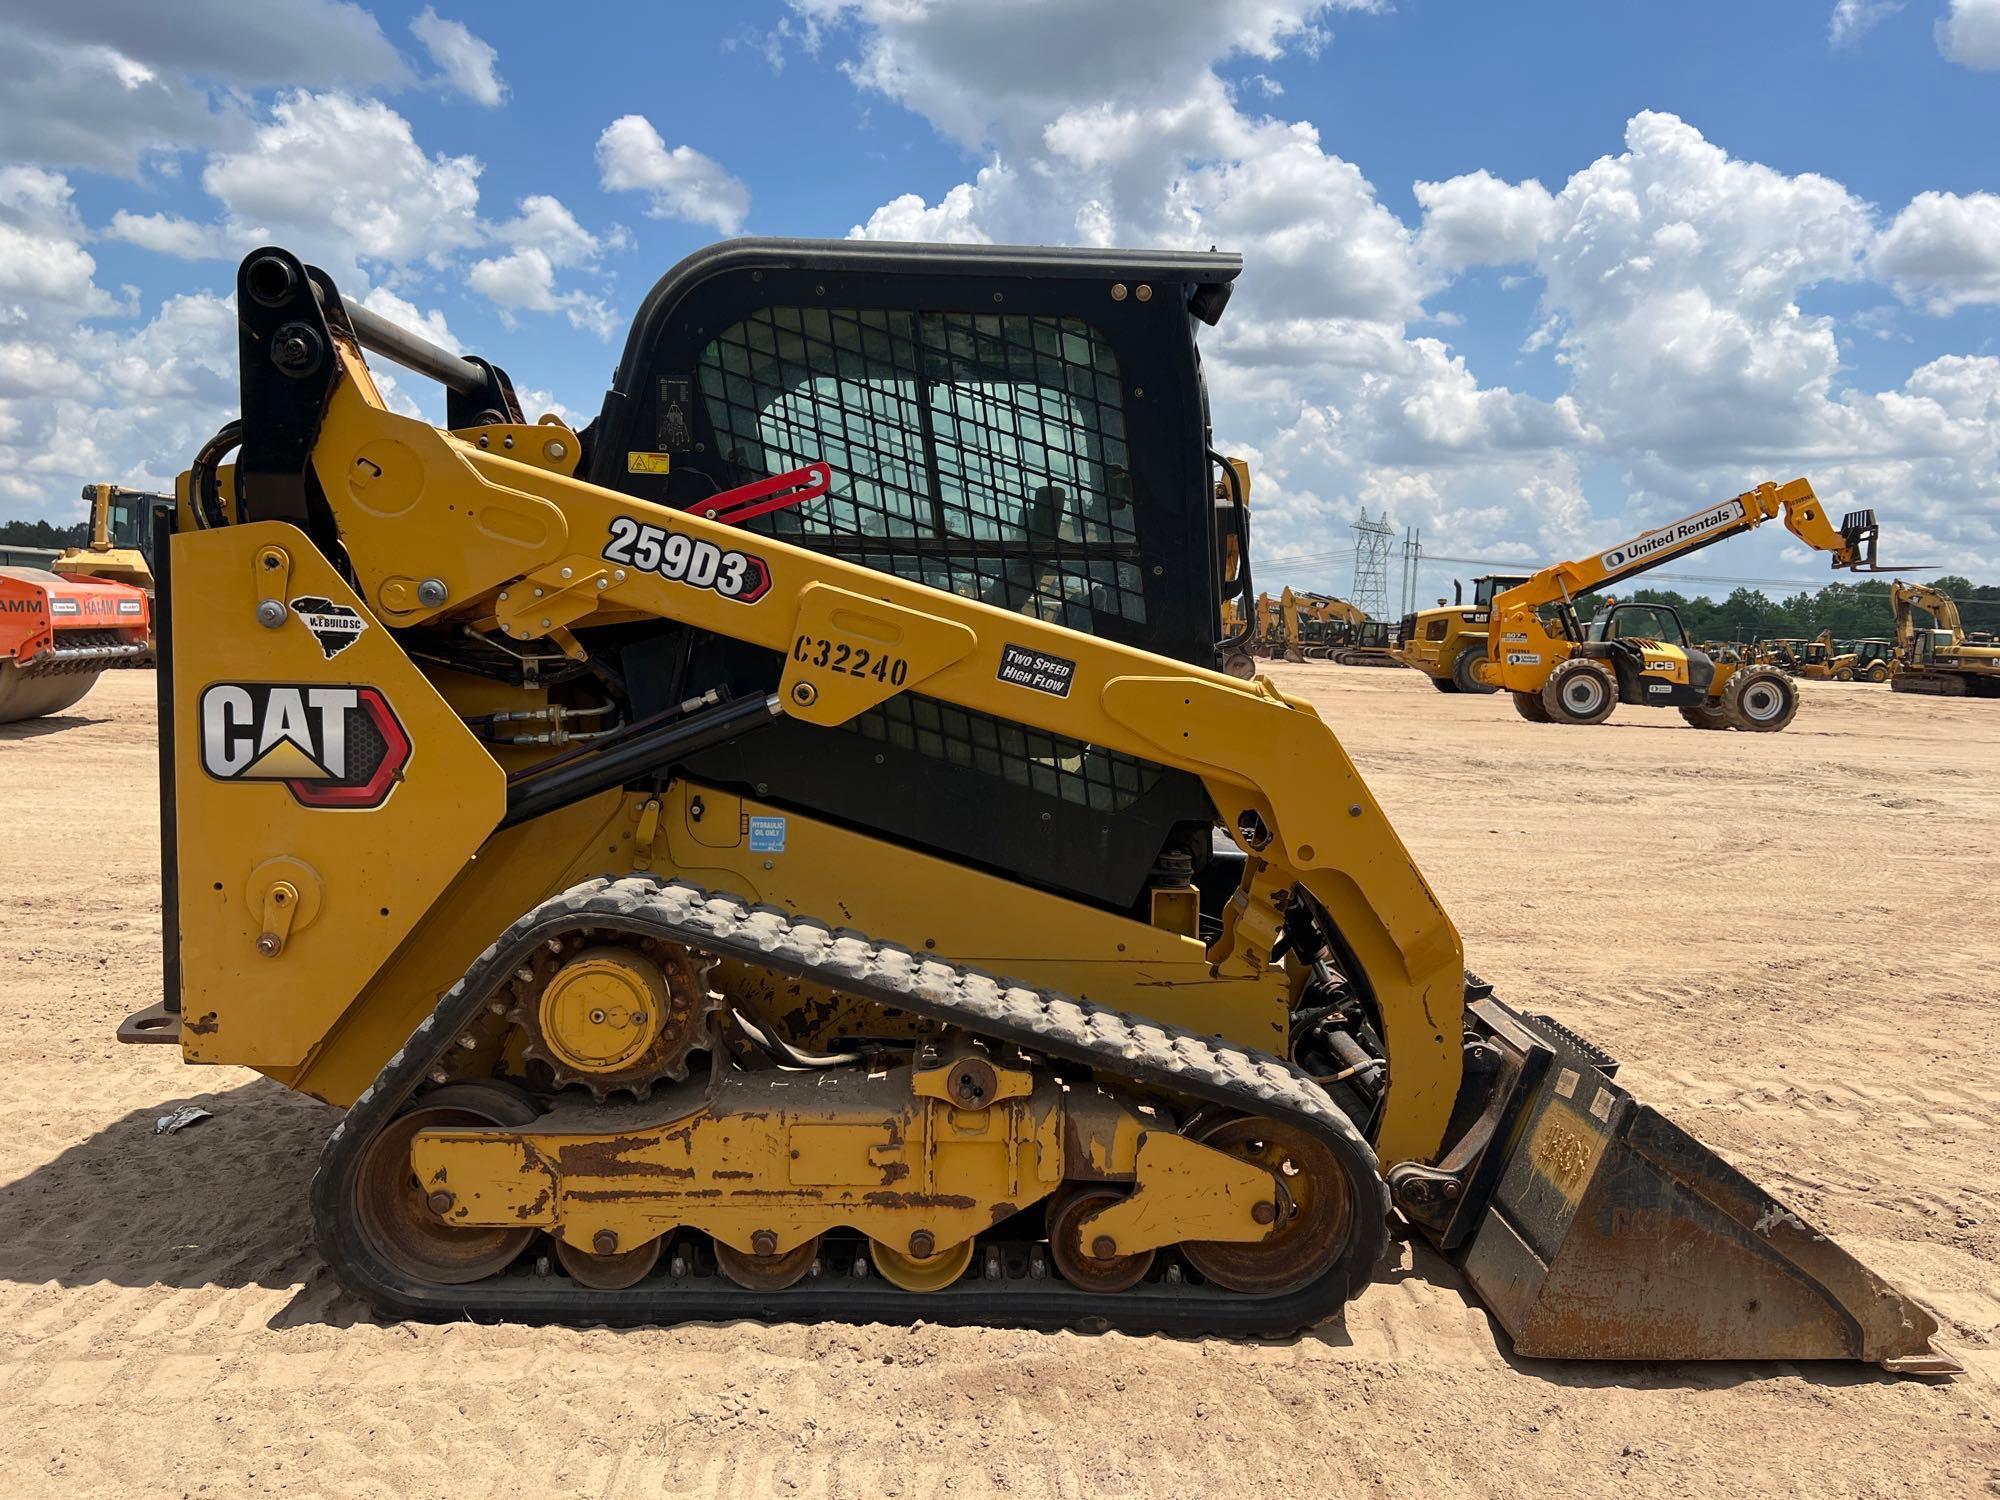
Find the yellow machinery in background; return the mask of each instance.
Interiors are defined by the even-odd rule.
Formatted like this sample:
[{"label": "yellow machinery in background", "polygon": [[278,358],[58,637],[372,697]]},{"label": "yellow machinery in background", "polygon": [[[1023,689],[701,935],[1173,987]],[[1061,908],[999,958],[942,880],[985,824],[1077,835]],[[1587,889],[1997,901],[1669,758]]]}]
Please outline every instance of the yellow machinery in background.
[{"label": "yellow machinery in background", "polygon": [[1852,513],[1836,529],[1807,481],[1801,477],[1782,485],[1768,483],[1619,544],[1591,558],[1552,565],[1495,597],[1488,637],[1487,676],[1509,691],[1519,714],[1535,723],[1601,724],[1619,704],[1677,708],[1688,724],[1701,729],[1774,732],[1788,725],[1797,712],[1797,689],[1785,672],[1773,666],[1716,661],[1689,641],[1676,611],[1666,603],[1607,603],[1606,611],[1587,626],[1577,618],[1574,601],[1585,594],[1750,530],[1782,514],[1787,530],[1808,546],[1831,554],[1833,567],[1874,571],[1878,530],[1872,510]]},{"label": "yellow machinery in background", "polygon": [[[1891,603],[1895,627],[1896,657],[1890,682],[1892,691],[1950,696],[2000,697],[2000,640],[1967,636],[1956,601],[1933,586],[1895,581],[1891,587]],[[1932,615],[1934,627],[1918,628],[1915,617],[1918,610]]]},{"label": "yellow machinery in background", "polygon": [[1488,694],[1500,690],[1487,671],[1489,622],[1492,603],[1497,594],[1527,581],[1526,575],[1485,575],[1474,580],[1473,599],[1469,607],[1463,602],[1461,586],[1454,584],[1455,601],[1448,605],[1441,597],[1436,607],[1405,615],[1399,625],[1393,659],[1426,675],[1439,692]]},{"label": "yellow machinery in background", "polygon": [[1892,674],[1893,643],[1883,639],[1866,639],[1836,646],[1830,630],[1825,630],[1796,653],[1791,669],[1793,675],[1810,680],[1886,682]]},{"label": "yellow machinery in background", "polygon": [[105,580],[153,591],[151,556],[154,505],[166,503],[168,498],[108,484],[85,485],[82,498],[91,506],[90,535],[85,545],[64,550],[49,569],[65,577]]},{"label": "yellow machinery in background", "polygon": [[[244,1065],[344,1110],[311,1187],[317,1243],[340,1282],[392,1315],[618,1322],[774,1318],[988,1322],[1270,1336],[1333,1316],[1381,1265],[1392,1216],[1449,1255],[1526,1355],[1856,1358],[1911,1372],[1951,1370],[1929,1315],[1618,1084],[1616,1062],[1557,1023],[1511,1009],[1466,969],[1458,935],[1335,735],[1305,701],[1216,670],[1234,512],[1219,506],[1194,329],[1219,320],[1240,263],[1233,255],[740,240],[685,260],[645,300],[602,412],[588,428],[526,420],[504,371],[433,346],[344,299],[330,277],[274,247],[252,253],[237,275],[242,413],[193,459],[161,564],[166,998],[124,1024],[128,1040],[177,1041],[187,1062]],[[386,409],[364,349],[445,384],[445,428]]]}]

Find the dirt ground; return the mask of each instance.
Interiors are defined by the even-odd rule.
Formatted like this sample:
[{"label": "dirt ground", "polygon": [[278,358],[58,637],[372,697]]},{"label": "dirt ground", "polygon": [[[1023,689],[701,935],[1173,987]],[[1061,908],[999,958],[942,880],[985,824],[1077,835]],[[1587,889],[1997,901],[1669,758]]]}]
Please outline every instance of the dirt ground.
[{"label": "dirt ground", "polygon": [[[1993,976],[2000,967],[2000,705],[1906,698],[1863,685],[1807,684],[1798,722],[1780,737],[1697,733],[1667,714],[1627,709],[1598,730],[1527,725],[1498,699],[1439,696],[1416,673],[1310,666],[1279,670],[1333,723],[1463,930],[1470,961],[1515,1005],[1552,1012],[1626,1059],[1625,1080],[1936,1310],[1969,1373],[1948,1383],[1787,1364],[1642,1367],[1519,1361],[1434,1257],[1410,1255],[1336,1322],[1290,1342],[1254,1344],[943,1328],[700,1326],[630,1331],[379,1324],[329,1282],[309,1239],[304,1185],[334,1115],[244,1071],[184,1069],[171,1050],[114,1045],[115,1022],[156,997],[159,936],[151,674],[111,674],[69,717],[0,730],[0,1059],[0,1493],[100,1495],[1081,1496],[1643,1496],[2000,1495],[2000,1033]],[[215,1112],[194,1129],[156,1137],[153,1120],[189,1100]]]}]

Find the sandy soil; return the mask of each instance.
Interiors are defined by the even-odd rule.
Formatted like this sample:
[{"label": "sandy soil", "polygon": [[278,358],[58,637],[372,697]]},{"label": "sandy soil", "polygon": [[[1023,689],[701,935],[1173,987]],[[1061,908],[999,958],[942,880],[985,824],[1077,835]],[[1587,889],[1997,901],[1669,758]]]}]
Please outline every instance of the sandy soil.
[{"label": "sandy soil", "polygon": [[[0,1000],[7,1085],[0,1130],[0,1492],[99,1495],[1202,1495],[2000,1495],[2000,1178],[1996,1178],[2000,841],[2000,706],[1905,698],[1871,687],[1809,683],[1799,721],[1781,737],[1699,734],[1669,715],[1628,709],[1597,731],[1524,724],[1499,700],[1440,696],[1414,673],[1307,666],[1280,671],[1334,723],[1464,930],[1471,960],[1514,1003],[1555,1013],[1627,1059],[1627,1081],[1934,1307],[1970,1373],[1948,1384],[1897,1379],[1856,1367],[1557,1365],[1517,1360],[1433,1257],[1410,1255],[1345,1318],[1292,1342],[1254,1345],[983,1330],[718,1326],[629,1331],[379,1325],[329,1282],[308,1239],[304,1183],[333,1115],[245,1072],[184,1069],[170,1050],[115,1046],[115,1021],[157,996],[158,891],[149,674],[112,674],[67,718],[0,730]],[[191,1099],[216,1117],[175,1136],[154,1136],[154,1118]]]}]

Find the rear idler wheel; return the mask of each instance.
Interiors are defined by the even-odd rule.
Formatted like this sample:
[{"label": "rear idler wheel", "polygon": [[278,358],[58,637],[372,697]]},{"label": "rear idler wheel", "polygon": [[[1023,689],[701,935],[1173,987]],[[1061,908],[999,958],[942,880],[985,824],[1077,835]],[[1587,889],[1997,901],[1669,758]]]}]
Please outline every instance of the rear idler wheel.
[{"label": "rear idler wheel", "polygon": [[820,1238],[816,1236],[787,1251],[765,1254],[742,1252],[717,1239],[713,1247],[718,1267],[729,1280],[746,1289],[754,1291],[777,1291],[790,1287],[808,1274],[820,1251]]},{"label": "rear idler wheel", "polygon": [[509,1090],[493,1085],[472,1083],[447,1086],[423,1097],[414,1109],[394,1120],[367,1145],[354,1180],[351,1205],[360,1231],[381,1260],[411,1279],[436,1285],[460,1285],[478,1281],[506,1269],[528,1246],[536,1230],[459,1227],[445,1222],[428,1198],[410,1163],[410,1150],[417,1134],[436,1127],[522,1126],[535,1119],[535,1109]]},{"label": "rear idler wheel", "polygon": [[636,1284],[650,1273],[659,1260],[666,1236],[657,1236],[644,1244],[629,1250],[595,1253],[579,1249],[559,1239],[556,1248],[557,1259],[567,1274],[580,1285],[595,1290],[623,1290]]},{"label": "rear idler wheel", "polygon": [[1111,1245],[1096,1246],[1082,1220],[1121,1201],[1127,1195],[1122,1190],[1101,1184],[1067,1188],[1048,1209],[1047,1232],[1051,1257],[1066,1282],[1082,1290],[1108,1295],[1127,1291],[1144,1279],[1156,1259],[1153,1248],[1124,1255],[1096,1253],[1101,1249],[1109,1250]]},{"label": "rear idler wheel", "polygon": [[1226,1122],[1203,1134],[1202,1143],[1269,1171],[1273,1180],[1276,1216],[1265,1239],[1248,1242],[1188,1241],[1179,1246],[1183,1255],[1206,1279],[1230,1291],[1253,1295],[1279,1294],[1303,1287],[1327,1272],[1347,1251],[1356,1231],[1356,1193],[1342,1162],[1324,1142],[1290,1124],[1268,1119],[1244,1118]]},{"label": "rear idler wheel", "polygon": [[974,1241],[969,1238],[945,1250],[924,1256],[899,1251],[879,1241],[870,1241],[870,1251],[877,1270],[885,1280],[906,1291],[921,1293],[942,1290],[959,1280],[970,1265],[975,1252]]}]

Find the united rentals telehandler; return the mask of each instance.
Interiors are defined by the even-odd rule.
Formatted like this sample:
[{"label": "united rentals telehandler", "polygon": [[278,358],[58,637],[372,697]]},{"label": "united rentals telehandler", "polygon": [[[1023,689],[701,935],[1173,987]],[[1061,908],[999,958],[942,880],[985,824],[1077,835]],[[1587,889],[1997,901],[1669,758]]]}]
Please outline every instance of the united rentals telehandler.
[{"label": "united rentals telehandler", "polygon": [[[1976,640],[1967,636],[1956,601],[1931,585],[1905,584],[1897,579],[1890,589],[1896,644],[1896,658],[1890,680],[1891,691],[1952,696],[2000,697],[2000,643],[1987,638]],[[1935,623],[1932,629],[1918,629],[1914,616],[1918,609],[1931,615]]]},{"label": "united rentals telehandler", "polygon": [[[1303,700],[1216,671],[1230,505],[1218,507],[1195,328],[1219,320],[1241,262],[1231,254],[736,240],[684,260],[646,298],[600,415],[585,429],[525,420],[506,374],[385,323],[283,249],[256,250],[238,271],[242,413],[194,457],[161,559],[166,995],[121,1034],[177,1043],[188,1062],[243,1064],[344,1109],[310,1190],[319,1247],[341,1282],[392,1315],[540,1320],[911,1319],[1277,1335],[1334,1315],[1381,1264],[1392,1214],[1454,1259],[1526,1355],[1855,1358],[1910,1372],[1952,1370],[1927,1313],[1619,1085],[1614,1061],[1552,1020],[1515,1011],[1465,969],[1459,937],[1333,733]],[[364,349],[445,384],[448,429],[386,409]]]},{"label": "united rentals telehandler", "polygon": [[1488,639],[1487,676],[1509,691],[1519,714],[1535,723],[1601,724],[1619,704],[1677,708],[1688,724],[1700,729],[1775,732],[1787,726],[1798,711],[1797,689],[1785,671],[1775,666],[1717,661],[1690,642],[1674,607],[1658,602],[1613,603],[1586,627],[1577,617],[1574,601],[1582,595],[1748,531],[1781,514],[1788,531],[1807,545],[1830,554],[1834,568],[1887,572],[1874,560],[1878,529],[1872,510],[1853,512],[1835,529],[1805,478],[1778,485],[1771,482],[1622,543],[1591,558],[1554,564],[1495,597]]}]

